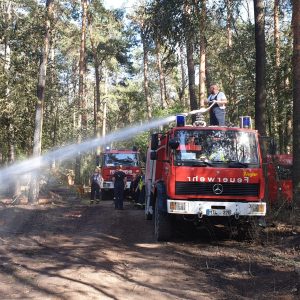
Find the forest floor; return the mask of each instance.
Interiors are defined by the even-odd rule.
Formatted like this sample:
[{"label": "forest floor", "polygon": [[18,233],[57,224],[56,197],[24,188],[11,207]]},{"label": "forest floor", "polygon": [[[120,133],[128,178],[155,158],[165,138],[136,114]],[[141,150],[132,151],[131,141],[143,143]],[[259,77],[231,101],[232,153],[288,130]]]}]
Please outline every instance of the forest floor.
[{"label": "forest floor", "polygon": [[256,241],[238,241],[225,235],[213,235],[206,231],[196,231],[188,235],[179,231],[177,235],[171,242],[159,243],[154,241],[152,226],[152,221],[145,221],[143,210],[136,209],[131,202],[126,202],[124,211],[115,211],[111,200],[103,201],[99,204],[89,205],[88,199],[78,199],[76,195],[69,193],[67,188],[62,187],[55,190],[62,196],[49,204],[33,206],[23,205],[0,207],[0,299],[170,299],[300,299],[300,229],[277,221],[268,226]]}]

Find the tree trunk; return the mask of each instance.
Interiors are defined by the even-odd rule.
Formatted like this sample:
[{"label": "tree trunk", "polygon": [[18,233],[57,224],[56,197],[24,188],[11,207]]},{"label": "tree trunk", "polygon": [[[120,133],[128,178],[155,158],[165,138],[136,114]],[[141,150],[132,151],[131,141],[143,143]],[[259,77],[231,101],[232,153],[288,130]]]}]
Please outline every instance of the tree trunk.
[{"label": "tree trunk", "polygon": [[146,39],[145,32],[144,34],[144,29],[141,29],[142,32],[141,35],[143,47],[143,57],[144,77],[144,92],[146,101],[147,109],[147,113],[148,119],[149,121],[152,117],[152,106],[150,94],[149,89],[148,70],[148,45]]},{"label": "tree trunk", "polygon": [[293,202],[296,209],[295,215],[299,218],[300,200],[300,141],[300,0],[293,0],[293,14],[292,21],[294,42],[293,43],[293,94],[293,196],[294,194]]},{"label": "tree trunk", "polygon": [[231,24],[232,20],[232,0],[226,0],[227,12],[226,28],[227,32],[227,46],[230,50],[232,47],[232,28]]},{"label": "tree trunk", "polygon": [[206,35],[205,37],[206,31],[206,0],[201,1],[201,18],[200,45],[200,65],[199,70],[200,68],[199,75],[199,91],[200,107],[204,106],[204,102],[206,97],[206,71],[205,73],[206,65]]},{"label": "tree trunk", "polygon": [[[189,83],[189,84],[190,110],[194,110],[198,109],[198,108],[195,89],[195,74],[194,59],[193,54],[194,56],[194,50],[193,37],[189,29],[189,28],[188,24],[185,29],[186,48],[187,56],[188,79]],[[186,22],[184,23],[189,24],[190,24],[190,17],[191,19],[189,5],[188,1],[184,1],[184,15]],[[194,114],[192,118],[194,122],[195,117]]]},{"label": "tree trunk", "polygon": [[[284,144],[283,153],[288,152],[286,153],[291,153],[292,151],[292,147],[293,143],[292,138],[293,140],[293,129],[292,131],[293,123],[293,119],[292,110],[293,102],[289,102],[291,103],[286,103],[286,107],[284,121],[285,129]],[[285,79],[284,82],[283,90],[292,90],[291,83],[289,79],[289,75],[290,75],[288,71],[287,70],[284,76]]]},{"label": "tree trunk", "polygon": [[185,94],[186,84],[185,66],[185,58],[183,46],[181,44],[180,49],[180,54],[179,52],[180,57],[180,61],[181,79],[181,89],[179,94],[179,98],[183,103],[183,107],[185,108],[189,106],[191,104],[187,103],[187,102]]},{"label": "tree trunk", "polygon": [[100,70],[99,72],[100,65],[97,58],[95,58],[95,63],[94,61],[95,67],[95,99],[96,97],[95,106],[96,113],[95,114],[95,118],[94,123],[95,121],[96,136],[99,137],[100,137],[100,127],[101,129],[100,123],[101,119],[100,118],[100,107],[101,103],[100,92]]},{"label": "tree trunk", "polygon": [[265,44],[264,21],[264,0],[254,0],[255,26],[255,35],[256,57],[256,84],[255,107],[255,126],[258,131],[262,136],[266,136],[266,113],[265,115],[266,107],[266,97],[265,74],[266,59]]},{"label": "tree trunk", "polygon": [[159,74],[160,95],[160,105],[163,110],[165,107],[165,97],[164,80],[164,76],[162,66],[160,50],[161,47],[159,41],[156,41],[156,61]]},{"label": "tree trunk", "polygon": [[190,108],[191,110],[195,110],[198,109],[195,90],[195,75],[194,60],[193,55],[194,53],[193,48],[194,50],[193,44],[191,41],[187,41],[186,47],[187,55],[188,78],[189,82],[189,88],[190,104]]},{"label": "tree trunk", "polygon": [[274,36],[275,54],[275,64],[276,68],[279,68],[280,66],[280,40],[279,21],[279,0],[274,0]]},{"label": "tree trunk", "polygon": [[275,104],[275,108],[274,113],[277,117],[278,122],[276,122],[278,127],[277,129],[279,142],[279,152],[283,154],[285,135],[286,135],[285,128],[285,123],[286,107],[284,104],[285,101],[282,98],[280,94],[281,88],[282,86],[280,76],[280,41],[279,18],[279,0],[274,0],[274,36],[275,58],[275,86],[274,90],[275,94],[274,96]]},{"label": "tree trunk", "polygon": [[[46,78],[47,69],[47,65],[49,50],[49,45],[51,30],[51,21],[53,13],[53,0],[47,0],[46,5],[46,13],[47,13],[45,26],[45,30],[44,45],[43,45],[41,61],[39,69],[39,73],[37,89],[37,99],[35,117],[34,142],[33,140],[33,156],[41,156],[41,146],[43,123],[43,115],[45,94]],[[30,204],[36,204],[38,200],[39,192],[39,177],[37,173],[32,174],[32,179],[30,184],[29,193],[28,199]]]},{"label": "tree trunk", "polygon": [[[84,87],[85,71],[86,70],[85,63],[85,58],[86,36],[87,10],[88,6],[87,0],[81,0],[82,8],[82,16],[81,39],[80,47],[79,70],[79,101],[78,130],[78,136],[77,141],[79,145],[87,134],[87,111],[86,113],[87,104],[85,95],[84,91]],[[79,152],[76,158],[75,173],[75,184],[81,184],[81,172],[81,155]]]},{"label": "tree trunk", "polygon": [[[13,124],[10,123],[8,126],[7,130],[8,136],[8,161],[10,165],[14,163],[15,161],[15,136],[14,132],[15,132]],[[18,180],[18,176],[17,178],[12,178],[12,181],[9,181],[9,193],[12,198],[20,193],[20,181]]]},{"label": "tree trunk", "polygon": [[[59,102],[54,94],[51,93],[49,96],[50,110],[50,112],[51,118],[55,119],[50,123],[52,123],[51,130],[52,148],[54,148],[57,144],[57,136],[59,128],[59,116],[60,118],[59,111]],[[52,36],[50,45],[49,58],[48,64],[50,68],[50,76],[47,77],[50,82],[49,86],[53,86],[55,85],[55,81],[57,78],[57,68],[55,62],[55,47],[56,45],[54,36]],[[51,170],[54,171],[56,167],[56,158],[52,158],[54,159],[51,162]]]},{"label": "tree trunk", "polygon": [[[10,94],[9,77],[9,72],[11,64],[11,49],[9,44],[8,37],[9,36],[5,35],[4,40],[4,69],[7,76],[6,84],[5,85],[6,87],[5,96],[8,102],[9,92]],[[6,5],[5,18],[5,28],[7,31],[10,25],[12,14],[12,5],[11,1],[7,1]]]},{"label": "tree trunk", "polygon": [[92,19],[90,14],[88,14],[89,28],[90,35],[90,39],[92,50],[94,60],[95,80],[95,90],[94,111],[94,135],[98,137],[100,137],[100,107],[101,103],[100,84],[100,72],[99,67],[100,69],[100,63],[99,58],[97,52],[97,47],[96,47],[93,35],[92,26]]},{"label": "tree trunk", "polygon": [[203,107],[205,102],[204,102],[206,98],[206,75],[205,71],[206,67],[205,62],[206,64],[206,35],[205,37],[206,29],[206,0],[202,0],[200,4],[201,6],[201,11],[200,13],[199,6],[199,0],[194,0],[194,4],[196,13],[199,20],[200,45],[199,62],[199,97],[200,107]]},{"label": "tree trunk", "polygon": [[86,69],[86,55],[85,51],[86,45],[86,32],[87,14],[88,4],[87,0],[82,0],[82,19],[81,38],[80,51],[79,72],[79,92],[80,106],[82,118],[81,119],[81,124],[83,137],[86,137],[87,123],[87,115],[86,111],[87,107],[87,101],[85,95],[84,88],[84,84]]},{"label": "tree trunk", "polygon": [[[9,40],[7,34],[4,37],[4,69],[6,77],[5,88],[5,97],[6,103],[10,103],[11,99],[10,98],[10,82],[9,77],[11,65],[11,50]],[[15,127],[13,123],[14,118],[8,113],[7,118],[8,123],[6,132],[7,134],[8,158],[8,163],[12,165],[15,161],[15,136],[14,131],[15,133]],[[5,9],[5,13],[4,24],[6,30],[8,30],[11,25],[12,13],[12,1],[7,1],[4,5]],[[11,196],[17,195],[19,192],[19,180],[16,179],[9,183],[9,192]]]}]

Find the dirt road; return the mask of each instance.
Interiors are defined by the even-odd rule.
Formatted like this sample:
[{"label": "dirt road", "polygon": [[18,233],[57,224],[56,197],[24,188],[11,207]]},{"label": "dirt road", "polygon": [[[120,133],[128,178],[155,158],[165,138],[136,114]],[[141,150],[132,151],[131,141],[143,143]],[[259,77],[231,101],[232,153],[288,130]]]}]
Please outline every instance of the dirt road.
[{"label": "dirt road", "polygon": [[208,235],[197,233],[187,238],[180,235],[170,243],[154,243],[151,221],[145,221],[143,211],[135,208],[127,201],[124,211],[114,211],[112,201],[103,201],[98,205],[90,206],[82,202],[69,199],[63,202],[44,206],[32,207],[24,206],[8,207],[0,209],[0,295],[1,299],[160,299],[297,299],[300,295],[299,274],[299,233],[291,232],[288,227],[282,236],[267,234],[264,243],[240,242],[228,239],[212,238]]}]

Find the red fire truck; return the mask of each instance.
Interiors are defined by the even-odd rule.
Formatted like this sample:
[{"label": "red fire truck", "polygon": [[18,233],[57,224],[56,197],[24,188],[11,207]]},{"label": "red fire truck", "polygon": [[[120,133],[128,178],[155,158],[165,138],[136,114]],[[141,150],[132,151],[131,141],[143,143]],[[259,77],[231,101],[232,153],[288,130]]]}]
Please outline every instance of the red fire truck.
[{"label": "red fire truck", "polygon": [[271,205],[281,204],[285,203],[290,205],[292,201],[292,154],[277,154],[275,155],[270,155],[267,157],[268,167],[268,176],[267,180],[268,192],[268,198]]},{"label": "red fire truck", "polygon": [[126,189],[129,189],[132,180],[133,174],[141,174],[141,166],[140,161],[139,152],[135,150],[114,150],[107,148],[104,152],[100,154],[99,163],[101,167],[102,171],[101,170],[104,181],[103,184],[102,193],[104,197],[112,197],[113,193],[113,189],[114,185],[113,184],[112,177],[116,170],[117,166],[122,166],[122,171],[127,175],[127,180]]},{"label": "red fire truck", "polygon": [[150,145],[147,155],[146,170],[146,194],[145,213],[146,219],[154,219],[155,238],[159,241],[168,240],[172,234],[174,223],[178,218],[194,222],[195,224],[204,223],[209,220],[210,223],[235,224],[237,229],[245,230],[248,224],[263,219],[266,213],[266,203],[264,199],[265,186],[258,132],[248,128],[206,126],[205,122],[185,126],[185,116],[179,115],[175,126],[165,132],[152,134]]}]

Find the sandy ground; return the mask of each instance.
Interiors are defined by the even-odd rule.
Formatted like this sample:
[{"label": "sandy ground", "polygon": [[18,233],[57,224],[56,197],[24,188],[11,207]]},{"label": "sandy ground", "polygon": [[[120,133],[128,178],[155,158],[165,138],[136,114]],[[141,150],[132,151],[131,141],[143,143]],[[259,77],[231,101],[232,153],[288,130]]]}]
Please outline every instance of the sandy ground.
[{"label": "sandy ground", "polygon": [[259,242],[238,241],[225,237],[217,237],[202,231],[187,233],[179,230],[176,238],[167,243],[156,243],[153,237],[152,221],[146,221],[142,210],[137,209],[129,202],[125,202],[125,211],[114,211],[112,201],[104,201],[97,205],[90,206],[87,201],[80,201],[73,197],[67,197],[65,192],[65,196],[60,202],[41,206],[21,206],[0,208],[0,299],[163,299],[300,299],[300,233],[288,226],[279,223],[265,231]]}]

